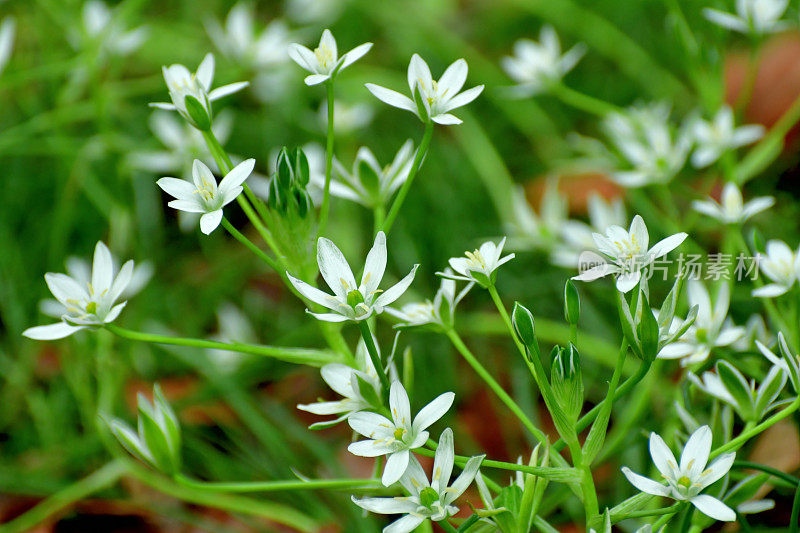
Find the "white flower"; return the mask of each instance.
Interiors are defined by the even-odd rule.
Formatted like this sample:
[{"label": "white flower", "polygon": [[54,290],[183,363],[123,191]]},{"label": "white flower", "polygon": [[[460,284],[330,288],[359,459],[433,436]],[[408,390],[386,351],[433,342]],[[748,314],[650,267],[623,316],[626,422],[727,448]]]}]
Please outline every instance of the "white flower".
[{"label": "white flower", "polygon": [[381,314],[385,307],[399,298],[407,289],[413,280],[419,265],[414,265],[410,273],[399,282],[385,291],[377,289],[384,275],[387,260],[386,239],[384,232],[378,231],[373,246],[367,256],[360,284],[356,284],[351,268],[338,247],[328,239],[320,237],[317,246],[317,261],[321,275],[334,293],[328,294],[293,276],[287,272],[288,279],[301,294],[310,300],[335,312],[332,313],[309,313],[321,320],[330,322],[359,321],[370,317],[374,313]]},{"label": "white flower", "polygon": [[759,256],[758,267],[763,274],[773,282],[762,287],[753,290],[752,295],[758,297],[776,297],[784,294],[793,286],[795,281],[800,275],[800,250],[793,252],[784,242],[777,240],[769,240],[766,246],[766,257]]},{"label": "white flower", "polygon": [[496,277],[496,269],[515,257],[514,252],[501,258],[506,239],[505,237],[497,244],[491,241],[484,242],[477,250],[465,252],[466,257],[455,257],[449,259],[449,264],[455,274],[450,273],[446,271],[437,273],[440,276],[451,279],[477,283],[484,288],[494,284]]},{"label": "white flower", "polygon": [[349,444],[348,450],[355,455],[365,457],[388,456],[382,478],[382,483],[387,487],[399,480],[409,466],[411,456],[410,451],[424,445],[430,435],[426,429],[441,418],[452,406],[455,396],[453,392],[443,393],[420,410],[412,420],[408,395],[400,381],[394,381],[390,387],[389,404],[391,419],[377,413],[364,411],[353,414],[347,419],[351,428],[368,439]]},{"label": "white flower", "polygon": [[683,168],[691,145],[691,139],[687,131],[681,131],[676,136],[669,121],[670,110],[668,104],[652,104],[647,106],[633,107],[623,112],[611,113],[605,118],[603,125],[609,138],[622,157],[626,165],[633,168],[613,172],[612,177],[619,184],[626,187],[639,187],[655,183],[667,183]]},{"label": "white flower", "polygon": [[720,203],[712,199],[701,201],[694,201],[691,206],[697,211],[727,224],[737,224],[742,223],[753,216],[772,207],[775,201],[774,197],[757,197],[744,204],[741,192],[734,183],[729,182],[723,187]]},{"label": "white flower", "polygon": [[788,373],[777,365],[773,365],[761,384],[757,384],[755,380],[748,381],[741,372],[728,362],[720,360],[716,365],[716,373],[708,371],[702,374],[702,379],[690,371],[687,376],[690,381],[707,394],[729,404],[747,421],[758,422],[768,413],[779,405],[776,401],[786,383]]},{"label": "white flower", "polygon": [[162,68],[163,75],[173,103],[150,103],[152,107],[168,110],[176,110],[194,125],[199,127],[205,125],[196,121],[197,116],[190,116],[186,101],[191,97],[203,108],[207,116],[202,118],[204,123],[206,118],[209,124],[212,116],[211,102],[236,92],[248,86],[249,82],[238,82],[230,84],[211,90],[214,74],[215,64],[213,54],[207,53],[194,74],[183,65],[175,64]]},{"label": "white flower", "polygon": [[502,58],[501,64],[506,73],[518,84],[513,91],[520,96],[530,96],[548,89],[551,85],[559,83],[566,74],[571,71],[586,52],[586,46],[582,43],[577,45],[562,55],[561,47],[558,36],[552,26],[545,24],[540,31],[540,43],[527,39],[518,40],[514,45],[514,55]]},{"label": "white flower", "polygon": [[706,468],[712,444],[712,434],[709,426],[702,426],[691,435],[684,448],[679,464],[666,444],[660,436],[654,433],[650,434],[650,454],[657,469],[667,482],[666,486],[661,483],[635,473],[626,467],[621,468],[623,473],[631,484],[643,492],[654,495],[669,497],[678,500],[691,502],[699,511],[716,520],[727,521],[735,521],[736,513],[721,501],[709,495],[700,492],[727,474],[735,458],[735,452],[722,455]]},{"label": "white flower", "polygon": [[313,51],[297,43],[290,44],[288,50],[289,57],[312,74],[305,78],[305,83],[310,86],[325,82],[336,77],[339,71],[347,67],[365,55],[372,48],[372,43],[368,42],[360,45],[339,57],[335,39],[329,30],[325,29],[322,34],[318,48]]},{"label": "white flower", "polygon": [[[444,277],[433,300],[429,301],[408,303],[398,310],[388,307],[386,311],[402,321],[404,326],[410,327],[432,325],[447,329],[453,326],[455,308],[475,283],[470,282],[456,295],[456,281]],[[452,271],[448,268],[444,272],[445,276],[452,275]]]},{"label": "white flower", "polygon": [[224,26],[214,19],[207,20],[206,27],[209,35],[216,46],[227,56],[255,69],[263,69],[273,66],[283,64],[288,61],[287,52],[290,42],[291,35],[285,22],[281,20],[274,20],[265,27],[257,37],[253,28],[256,18],[252,4],[243,1],[236,4],[228,13]]},{"label": "white flower", "polygon": [[405,515],[383,529],[383,533],[409,533],[414,530],[428,518],[434,521],[440,521],[457,513],[459,508],[452,504],[470,485],[477,475],[484,456],[474,456],[469,459],[457,479],[449,486],[454,463],[454,442],[452,429],[448,428],[442,432],[434,459],[431,482],[416,458],[412,457],[404,475],[400,478],[400,482],[409,495],[401,497],[387,498],[367,498],[357,499],[353,496],[353,502],[371,512],[382,514],[402,514]]},{"label": "white flower", "polygon": [[614,264],[609,264],[604,262],[589,269],[572,278],[576,280],[587,281],[592,281],[609,274],[619,274],[616,281],[616,288],[623,293],[628,293],[641,279],[642,271],[655,260],[665,255],[680,245],[688,235],[683,232],[672,235],[660,241],[648,249],[649,239],[648,231],[642,217],[636,214],[627,232],[622,226],[612,226],[606,230],[606,237],[598,233],[592,234],[598,249],[612,260]]},{"label": "white flower", "polygon": [[723,105],[711,121],[706,121],[698,117],[691,122],[691,129],[696,145],[695,150],[691,157],[691,162],[694,167],[699,168],[707,167],[716,161],[726,152],[755,142],[764,135],[765,129],[762,125],[748,125],[735,127],[733,110],[729,106]]},{"label": "white flower", "polygon": [[0,72],[1,74],[10,58],[13,48],[16,26],[16,19],[12,16],[6,16],[0,24]]},{"label": "white flower", "polygon": [[433,80],[428,64],[417,54],[413,54],[408,69],[408,81],[411,98],[384,87],[369,83],[365,85],[371,93],[380,100],[392,106],[411,111],[424,122],[432,121],[444,125],[454,125],[463,122],[449,112],[473,101],[482,91],[484,86],[480,85],[459,93],[466,80],[468,69],[465,59],[458,59],[447,68],[438,82]]},{"label": "white flower", "polygon": [[415,153],[412,140],[408,139],[402,146],[388,166],[382,166],[369,148],[361,147],[358,151],[350,173],[338,160],[334,160],[334,169],[338,180],[331,183],[331,194],[356,202],[370,208],[382,206],[390,199],[392,195],[406,180],[411,169]]},{"label": "white flower", "polygon": [[92,327],[99,327],[116,319],[127,302],[117,304],[116,301],[131,281],[135,263],[131,260],[126,262],[115,276],[112,256],[105,244],[99,241],[95,247],[91,281],[82,283],[65,274],[45,273],[45,280],[51,292],[63,307],[61,319],[58,323],[30,328],[23,332],[24,336],[38,340],[51,340],[66,337],[81,329]]},{"label": "white flower", "polygon": [[565,220],[560,226],[561,241],[556,243],[551,254],[551,262],[556,265],[568,268],[573,268],[577,265],[581,253],[588,250],[598,251],[593,237],[594,233],[605,233],[610,226],[623,226],[627,224],[627,218],[623,201],[620,197],[607,201],[598,193],[592,192],[588,199],[588,206],[589,224],[576,220]]},{"label": "white flower", "polygon": [[87,49],[98,45],[101,51],[122,56],[130,54],[139,48],[145,40],[149,31],[144,25],[140,27],[127,31],[120,25],[119,17],[101,0],[89,0],[84,3],[82,13],[83,33],[75,32],[68,35],[71,43],[75,49],[83,48]]},{"label": "white flower", "polygon": [[713,308],[708,291],[703,283],[692,278],[688,283],[688,298],[690,307],[697,306],[698,310],[695,321],[678,341],[664,347],[659,354],[658,358],[669,359],[680,358],[683,366],[705,361],[714,348],[731,345],[745,335],[745,328],[733,325],[727,318],[730,299],[729,285],[725,283],[721,284]]},{"label": "white flower", "polygon": [[513,190],[512,205],[513,210],[510,217],[510,221],[506,225],[506,230],[509,234],[508,245],[512,250],[550,249],[557,244],[559,234],[568,219],[568,200],[558,189],[557,180],[548,180],[537,214],[528,201],[524,188],[519,186]]},{"label": "white flower", "polygon": [[722,27],[741,33],[757,35],[781,31],[790,27],[789,22],[779,20],[787,9],[790,0],[736,0],[736,15],[710,8],[703,9],[703,14],[708,20]]},{"label": "white flower", "polygon": [[242,184],[252,172],[255,164],[255,159],[248,159],[235,167],[224,177],[218,185],[214,176],[208,167],[199,160],[195,160],[192,171],[193,177],[193,183],[186,180],[169,177],[162,178],[157,181],[158,186],[176,199],[167,204],[177,210],[193,213],[204,213],[200,218],[200,229],[205,234],[209,234],[220,225],[223,215],[223,207],[234,200],[243,190]]},{"label": "white flower", "polygon": [[338,423],[348,418],[355,413],[363,410],[374,409],[380,406],[381,383],[371,359],[368,355],[365,342],[361,338],[356,350],[356,368],[338,363],[331,363],[322,367],[321,376],[331,389],[343,397],[340,401],[323,401],[312,404],[297,404],[298,409],[320,415],[340,415],[339,417],[328,421],[311,424],[310,429],[329,427]]}]

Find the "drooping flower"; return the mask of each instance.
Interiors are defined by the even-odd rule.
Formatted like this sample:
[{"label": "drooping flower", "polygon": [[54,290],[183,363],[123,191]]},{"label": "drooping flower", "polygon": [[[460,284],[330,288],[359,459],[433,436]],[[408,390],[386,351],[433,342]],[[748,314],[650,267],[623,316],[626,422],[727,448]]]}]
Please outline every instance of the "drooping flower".
[{"label": "drooping flower", "polygon": [[707,466],[712,443],[711,429],[707,426],[702,426],[691,435],[684,448],[679,464],[662,438],[653,432],[650,436],[650,453],[654,463],[667,485],[635,473],[627,467],[623,467],[622,471],[630,483],[643,492],[654,495],[668,497],[681,501],[689,501],[702,513],[716,520],[725,521],[735,521],[736,513],[721,501],[707,494],[701,494],[702,490],[714,483],[728,473],[735,458],[735,452],[724,454]]},{"label": "drooping flower", "polygon": [[223,207],[234,200],[243,190],[242,185],[251,173],[255,164],[255,159],[248,159],[235,167],[224,177],[218,185],[215,178],[209,168],[199,160],[195,160],[192,171],[193,177],[193,183],[186,180],[168,177],[162,178],[157,181],[158,186],[176,199],[167,204],[177,210],[193,213],[202,213],[200,220],[201,231],[205,234],[209,234],[220,225],[223,215]]},{"label": "drooping flower", "polygon": [[705,168],[718,160],[724,153],[755,142],[764,135],[765,129],[762,125],[747,125],[735,127],[733,110],[728,106],[724,104],[710,122],[697,117],[691,123],[691,129],[696,146],[691,158],[692,165],[697,168]]},{"label": "drooping flower", "polygon": [[[447,329],[453,326],[455,309],[457,305],[474,285],[473,281],[469,283],[456,295],[456,282],[446,277],[441,280],[440,287],[436,293],[433,301],[429,300],[422,302],[414,302],[406,304],[401,309],[386,308],[387,312],[402,321],[403,327],[430,326]],[[445,276],[452,275],[452,271],[448,267],[444,272]]]},{"label": "drooping flower", "polygon": [[517,84],[513,89],[518,96],[530,96],[547,90],[551,86],[560,82],[567,73],[572,70],[586,52],[586,46],[582,43],[577,44],[571,49],[563,54],[558,36],[551,25],[545,23],[540,32],[540,39],[538,43],[528,39],[520,39],[514,45],[514,55],[502,58],[501,65],[506,72]]},{"label": "drooping flower", "polygon": [[455,257],[449,259],[449,265],[455,273],[445,271],[436,274],[449,279],[478,283],[482,287],[486,288],[494,284],[496,277],[496,269],[515,257],[514,253],[501,257],[506,240],[505,236],[497,245],[491,241],[484,242],[477,250],[465,252],[465,257]]},{"label": "drooping flower", "polygon": [[770,298],[779,296],[788,292],[800,275],[800,250],[793,252],[783,241],[775,240],[769,240],[766,246],[766,257],[759,256],[758,268],[772,283],[757,288],[752,291],[752,296]]},{"label": "drooping flower", "polygon": [[645,106],[632,107],[624,112],[611,113],[605,118],[603,125],[608,137],[622,158],[622,166],[611,174],[616,182],[625,187],[640,187],[652,184],[661,184],[669,182],[684,166],[691,146],[692,140],[685,127],[676,133],[669,120],[670,108],[665,104],[653,104]]},{"label": "drooping flower", "polygon": [[412,420],[409,398],[404,387],[399,381],[394,381],[390,387],[389,404],[391,419],[373,412],[361,411],[350,416],[348,422],[351,428],[368,439],[349,444],[348,450],[355,455],[365,457],[388,456],[382,477],[382,482],[386,487],[399,480],[409,467],[411,456],[410,450],[423,446],[429,437],[429,433],[426,429],[441,418],[452,406],[455,396],[452,392],[443,393],[420,410]]},{"label": "drooping flower", "polygon": [[368,318],[374,313],[381,314],[385,307],[399,298],[413,281],[418,265],[414,265],[410,273],[399,282],[385,291],[377,289],[384,275],[387,258],[385,232],[379,231],[376,236],[374,244],[367,256],[360,284],[356,284],[351,268],[338,247],[328,239],[320,236],[317,246],[317,260],[320,272],[323,278],[334,293],[328,294],[293,276],[287,272],[287,277],[296,289],[306,298],[331,310],[333,313],[309,313],[321,320],[333,322],[358,321]]},{"label": "drooping flower", "polygon": [[29,328],[23,332],[24,336],[38,340],[52,340],[66,337],[84,328],[97,328],[116,319],[127,302],[115,303],[130,282],[133,274],[134,264],[132,260],[127,261],[115,276],[112,256],[105,244],[99,240],[95,248],[91,278],[89,282],[82,283],[65,274],[45,273],[45,281],[53,295],[63,307],[61,321],[54,324]]},{"label": "drooping flower", "polygon": [[287,51],[290,43],[291,35],[285,22],[279,19],[273,20],[256,36],[255,25],[256,17],[252,5],[242,0],[232,7],[225,20],[224,25],[215,19],[209,19],[206,23],[207,32],[218,49],[227,56],[245,65],[255,69],[263,69],[288,62]]},{"label": "drooping flower", "polygon": [[296,408],[319,415],[339,415],[338,418],[313,424],[308,428],[313,429],[329,427],[338,423],[363,410],[376,409],[380,407],[381,383],[371,359],[368,355],[365,342],[361,338],[356,350],[356,368],[338,363],[331,363],[322,367],[321,376],[331,389],[344,398],[333,401],[322,401],[311,404],[299,404]]},{"label": "drooping flower", "polygon": [[708,358],[712,350],[719,347],[728,346],[740,339],[745,333],[745,328],[740,326],[734,326],[727,317],[730,300],[729,284],[725,283],[721,284],[713,306],[707,289],[703,283],[697,280],[689,280],[687,289],[690,308],[696,305],[698,310],[695,321],[678,340],[665,347],[659,354],[658,358],[669,359],[680,358],[683,366],[704,361]]},{"label": "drooping flower", "polygon": [[340,71],[365,55],[372,48],[372,43],[368,42],[360,45],[339,57],[336,40],[328,29],[324,29],[318,47],[313,51],[302,45],[295,43],[290,44],[288,50],[289,57],[304,69],[312,73],[305,78],[305,83],[310,86],[322,83],[335,78]]},{"label": "drooping flower", "polygon": [[408,492],[408,496],[389,498],[353,498],[353,502],[371,512],[382,514],[402,514],[402,517],[383,529],[383,533],[410,533],[426,520],[441,521],[457,513],[459,508],[452,504],[465,492],[477,475],[484,456],[474,456],[468,460],[461,473],[451,485],[449,484],[454,464],[454,442],[452,429],[448,428],[442,432],[434,459],[431,482],[415,457],[411,457],[408,467],[400,480],[401,485]]},{"label": "drooping flower", "polygon": [[391,106],[410,111],[424,122],[432,121],[444,125],[462,124],[461,120],[449,112],[472,102],[482,91],[484,86],[480,85],[459,93],[467,79],[468,65],[464,59],[459,59],[450,65],[438,81],[433,80],[428,64],[417,54],[413,54],[408,69],[408,81],[411,98],[390,89],[367,82],[366,87],[375,97]]},{"label": "drooping flower", "polygon": [[726,224],[741,224],[751,217],[772,207],[775,201],[774,197],[757,197],[744,204],[741,192],[734,183],[728,181],[723,188],[720,203],[711,198],[703,201],[694,201],[691,206],[697,211]]},{"label": "drooping flower", "polygon": [[787,380],[788,372],[774,364],[760,385],[754,380],[748,381],[740,371],[728,362],[720,360],[716,365],[716,372],[705,371],[701,378],[691,372],[687,375],[688,379],[704,392],[732,406],[745,421],[756,423],[772,410],[777,408],[779,404],[776,400],[780,394]]},{"label": "drooping flower", "polygon": [[659,258],[665,255],[680,245],[688,235],[683,232],[672,235],[660,241],[648,249],[649,239],[648,230],[641,216],[636,215],[627,231],[622,226],[612,226],[607,229],[605,236],[598,233],[593,234],[596,245],[600,252],[611,259],[612,263],[602,262],[572,278],[583,281],[592,281],[609,274],[617,274],[616,287],[621,293],[627,293],[638,283],[642,276],[642,271]]},{"label": "drooping flower", "polygon": [[411,169],[414,157],[413,141],[409,139],[402,146],[388,166],[381,166],[377,159],[369,148],[361,147],[358,151],[354,161],[352,171],[348,171],[338,160],[334,160],[333,166],[337,180],[331,183],[331,193],[336,196],[357,202],[367,207],[372,208],[384,205],[391,197],[394,192],[405,182]]},{"label": "drooping flower", "polygon": [[215,65],[213,54],[208,53],[198,67],[195,73],[190,72],[183,64],[175,64],[162,68],[163,75],[173,103],[151,103],[150,106],[167,110],[176,110],[193,125],[199,129],[204,130],[210,128],[212,117],[212,109],[211,102],[239,91],[249,85],[249,82],[238,82],[226,85],[212,90],[211,86],[213,81]]},{"label": "drooping flower", "polygon": [[790,27],[790,22],[780,20],[788,6],[790,0],[736,0],[736,15],[711,8],[704,9],[703,14],[711,22],[730,30],[742,33],[760,35],[782,31]]}]

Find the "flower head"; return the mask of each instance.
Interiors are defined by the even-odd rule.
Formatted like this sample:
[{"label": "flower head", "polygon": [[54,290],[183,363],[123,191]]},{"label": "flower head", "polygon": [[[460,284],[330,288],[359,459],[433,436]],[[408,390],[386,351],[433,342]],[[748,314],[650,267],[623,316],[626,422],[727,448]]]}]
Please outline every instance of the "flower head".
[{"label": "flower head", "polygon": [[607,229],[605,236],[598,233],[593,234],[596,245],[600,252],[612,260],[611,264],[602,262],[572,278],[583,281],[592,281],[609,274],[618,274],[616,286],[619,291],[625,293],[629,291],[638,283],[642,276],[642,271],[655,260],[665,255],[680,245],[688,235],[682,232],[670,236],[660,241],[648,249],[649,239],[648,230],[641,216],[636,215],[633,220],[628,231],[619,226],[612,226]]},{"label": "flower head", "polygon": [[339,57],[336,40],[328,29],[324,29],[318,47],[312,51],[306,47],[296,43],[290,44],[288,49],[289,57],[312,74],[305,78],[305,83],[310,86],[325,82],[334,78],[340,71],[365,55],[373,45],[368,42],[360,45]]},{"label": "flower head", "polygon": [[509,248],[516,250],[523,250],[538,249],[549,250],[557,245],[559,234],[568,220],[568,200],[558,189],[558,184],[556,180],[548,180],[546,187],[541,199],[538,212],[533,209],[522,186],[517,187],[513,192],[512,203],[512,211],[506,226],[506,230],[509,235],[508,242]]},{"label": "flower head", "polygon": [[458,507],[452,505],[470,485],[477,475],[484,456],[475,456],[470,458],[458,478],[450,485],[450,479],[454,464],[454,446],[452,429],[448,428],[442,432],[434,459],[432,477],[430,481],[416,458],[411,457],[407,469],[399,481],[409,496],[389,498],[353,498],[354,503],[371,512],[382,514],[402,514],[403,516],[384,529],[384,533],[409,533],[414,530],[427,519],[439,521],[458,513]]},{"label": "flower head", "polygon": [[538,43],[528,39],[518,40],[514,45],[514,55],[502,59],[501,65],[506,72],[518,85],[514,87],[514,92],[521,96],[530,96],[548,89],[551,85],[559,83],[566,74],[571,71],[586,52],[586,46],[580,43],[562,55],[561,47],[558,36],[552,26],[545,24],[540,31],[540,39]]},{"label": "flower head", "polygon": [[746,331],[744,327],[734,325],[727,318],[730,299],[730,293],[728,284],[721,284],[713,306],[708,291],[702,282],[693,279],[688,282],[688,298],[690,307],[697,306],[697,313],[694,322],[677,341],[663,348],[657,357],[667,359],[681,358],[681,364],[685,366],[706,360],[713,349],[731,345],[742,337]]},{"label": "flower head", "polygon": [[715,162],[726,152],[754,142],[761,138],[764,134],[765,128],[760,125],[748,125],[735,127],[733,110],[725,104],[710,122],[699,118],[694,119],[691,123],[691,130],[696,146],[691,158],[692,165],[697,168],[704,168]]},{"label": "flower head", "polygon": [[731,468],[736,454],[732,452],[722,455],[707,467],[712,441],[712,434],[709,426],[702,426],[691,435],[685,446],[679,464],[661,436],[654,433],[650,434],[650,453],[656,467],[667,483],[666,485],[635,473],[626,467],[621,468],[623,473],[631,484],[643,492],[654,495],[670,497],[677,500],[691,502],[699,511],[716,520],[727,521],[735,521],[736,513],[721,501],[709,495],[700,493],[704,489],[723,477]]},{"label": "flower head", "polygon": [[45,273],[45,280],[52,294],[62,306],[61,322],[30,328],[23,332],[24,336],[38,340],[51,340],[66,337],[81,329],[99,327],[116,319],[127,302],[115,303],[127,287],[133,276],[134,264],[132,260],[127,261],[115,276],[112,256],[105,244],[99,240],[95,248],[91,279],[83,283],[65,274]]},{"label": "flower head", "polygon": [[[442,281],[433,301],[416,302],[408,303],[399,309],[387,308],[386,311],[402,321],[402,327],[431,326],[435,328],[449,328],[453,326],[455,308],[475,283],[470,282],[456,295],[456,282],[452,279],[445,277]],[[452,272],[448,267],[444,272],[444,276],[453,276]]]},{"label": "flower head", "polygon": [[691,206],[697,211],[726,224],[737,224],[742,223],[754,215],[770,208],[775,202],[774,197],[758,197],[744,204],[741,192],[734,183],[728,181],[723,188],[719,202],[712,199],[701,201],[694,201]]},{"label": "flower head", "polygon": [[147,27],[143,26],[127,31],[121,24],[120,17],[101,0],[89,0],[84,3],[82,11],[83,32],[68,33],[68,38],[75,49],[97,47],[101,52],[121,56],[130,54],[139,48],[144,43],[149,31]]},{"label": "flower head", "polygon": [[704,16],[713,23],[736,32],[759,35],[781,31],[791,26],[788,22],[780,20],[788,6],[790,0],[736,0],[736,15],[710,8],[703,9]]},{"label": "flower head", "polygon": [[766,257],[759,256],[758,269],[773,282],[751,291],[753,296],[770,298],[783,295],[792,287],[800,275],[800,250],[793,252],[784,242],[777,240],[769,240],[766,246]]},{"label": "flower head", "polygon": [[211,124],[212,111],[211,102],[239,91],[247,86],[250,82],[239,82],[230,84],[211,90],[214,74],[214,55],[208,52],[194,74],[181,64],[175,64],[162,68],[163,75],[173,103],[150,103],[152,107],[169,110],[176,110],[193,125],[199,129],[206,130],[210,128]]},{"label": "flower head", "polygon": [[443,416],[451,407],[455,397],[454,393],[450,392],[443,393],[420,410],[412,420],[409,399],[404,387],[399,381],[394,381],[390,387],[389,404],[391,419],[377,413],[364,411],[353,414],[347,419],[351,428],[368,439],[349,444],[348,450],[355,455],[365,457],[388,456],[382,478],[383,485],[388,486],[399,480],[409,467],[411,455],[409,451],[420,447],[428,440],[429,432],[425,430]]},{"label": "flower head", "polygon": [[338,160],[334,160],[334,169],[339,180],[332,182],[331,194],[354,201],[371,208],[382,206],[390,199],[392,195],[406,180],[410,171],[414,157],[413,142],[409,139],[402,146],[388,166],[382,166],[369,148],[361,147],[358,151],[350,173]]},{"label": "flower head", "polygon": [[163,190],[175,198],[167,204],[172,208],[191,213],[202,213],[200,220],[201,231],[205,234],[209,234],[219,226],[223,216],[223,207],[234,200],[243,190],[242,185],[251,173],[255,164],[255,159],[248,159],[235,167],[224,177],[218,185],[215,178],[209,168],[199,160],[195,160],[192,171],[193,177],[193,183],[186,180],[168,177],[159,179],[157,183]]},{"label": "flower head", "polygon": [[387,257],[385,232],[379,231],[376,236],[374,244],[367,256],[360,284],[356,284],[354,276],[343,254],[333,242],[323,237],[319,238],[317,246],[317,261],[321,275],[334,293],[328,294],[293,276],[287,272],[288,279],[299,292],[308,299],[335,312],[332,313],[309,313],[321,320],[333,322],[358,321],[368,318],[374,313],[382,313],[385,306],[390,304],[399,298],[413,281],[418,265],[414,265],[410,273],[399,282],[385,291],[377,289],[384,275]]},{"label": "flower head", "polygon": [[472,252],[465,252],[465,257],[456,257],[449,259],[450,266],[455,274],[446,271],[437,273],[440,276],[451,279],[477,283],[484,288],[494,284],[496,277],[496,269],[515,257],[514,252],[501,258],[506,239],[504,238],[497,244],[491,241],[486,242]]},{"label": "flower head", "polygon": [[275,20],[270,23],[257,36],[254,30],[254,25],[256,18],[251,5],[246,2],[238,2],[229,12],[225,21],[224,26],[214,19],[209,20],[206,24],[207,31],[215,45],[227,56],[240,62],[258,69],[262,69],[281,64],[286,63],[288,59],[286,52],[290,43],[290,33],[285,22],[281,20]]},{"label": "flower head", "polygon": [[459,59],[449,66],[438,81],[433,80],[428,64],[417,54],[413,54],[408,69],[408,81],[411,98],[389,89],[370,83],[366,84],[367,89],[376,97],[389,105],[410,111],[424,122],[432,121],[444,125],[454,125],[463,122],[449,112],[471,102],[483,91],[483,84],[459,93],[467,79],[468,65],[464,59]]}]

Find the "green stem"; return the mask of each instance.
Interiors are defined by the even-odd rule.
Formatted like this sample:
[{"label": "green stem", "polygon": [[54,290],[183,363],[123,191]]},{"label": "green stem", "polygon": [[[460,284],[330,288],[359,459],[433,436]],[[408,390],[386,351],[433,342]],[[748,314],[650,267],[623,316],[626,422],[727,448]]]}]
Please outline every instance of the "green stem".
[{"label": "green stem", "polygon": [[[481,463],[481,467],[491,468],[509,471],[526,473],[552,480],[555,474],[566,474],[568,471],[575,472],[575,470],[569,467],[551,467],[533,466],[488,459],[484,459]],[[454,455],[454,464],[463,467],[469,461],[470,457],[458,455]],[[435,457],[435,451],[424,448],[419,448],[413,451],[424,456],[431,457]],[[428,445],[432,444],[429,441]]]},{"label": "green stem", "polygon": [[800,479],[787,473],[766,465],[749,461],[734,461],[732,468],[747,469],[758,470],[764,472],[781,479],[795,486],[800,485]]},{"label": "green stem", "polygon": [[34,530],[37,525],[74,504],[99,491],[115,484],[126,471],[125,464],[121,461],[115,459],[88,476],[68,486],[44,500],[27,512],[4,525],[0,526],[0,533],[22,533]]},{"label": "green stem", "polygon": [[653,516],[658,516],[677,513],[681,506],[680,502],[668,507],[666,507],[648,510],[633,511],[625,515],[625,519],[637,518]]},{"label": "green stem", "polygon": [[423,158],[426,154],[430,143],[434,127],[433,121],[428,121],[425,126],[425,130],[424,134],[413,161],[409,174],[393,202],[382,228],[385,233],[389,232],[410,189],[414,179],[419,170]]},{"label": "green stem", "polygon": [[320,214],[320,219],[318,235],[323,235],[326,228],[330,206],[330,185],[332,177],[332,163],[333,159],[335,131],[334,126],[334,88],[333,81],[330,79],[326,85],[327,99],[327,128],[326,151],[326,157],[325,178],[322,204]]},{"label": "green stem", "polygon": [[749,439],[762,432],[790,415],[800,407],[800,397],[798,397],[787,407],[761,423],[749,429],[744,431],[737,437],[725,444],[712,451],[710,455],[709,459],[713,459],[723,453],[737,449]]},{"label": "green stem", "polygon": [[447,329],[446,334],[456,349],[473,369],[486,383],[503,403],[507,406],[539,442],[546,443],[546,436],[543,431],[536,427],[530,419],[522,410],[519,406],[502,387],[481,364],[464,343],[458,334],[452,329]]},{"label": "green stem", "polygon": [[133,331],[111,324],[105,324],[105,328],[116,335],[132,340],[162,344],[223,350],[270,357],[298,364],[306,364],[320,366],[334,362],[340,362],[341,356],[332,352],[314,349],[287,347],[280,347],[264,345],[254,345],[239,343],[230,343],[201,339],[174,337]]},{"label": "green stem", "polygon": [[458,533],[458,531],[454,526],[449,523],[447,519],[435,522],[445,531],[449,533]]},{"label": "green stem", "polygon": [[800,528],[800,483],[798,483],[794,496],[792,509],[791,513],[790,524],[790,533],[798,533],[798,529]]},{"label": "green stem", "polygon": [[358,322],[359,327],[370,357],[380,380],[384,392],[384,396],[389,394],[390,386],[389,380],[382,364],[382,362],[376,346],[367,320],[362,320]]},{"label": "green stem", "polygon": [[336,489],[341,490],[383,488],[380,480],[370,479],[343,479],[293,480],[242,482],[208,482],[191,479],[179,474],[174,479],[178,484],[196,489],[220,492],[233,492],[237,493],[306,490]]},{"label": "green stem", "polygon": [[621,111],[618,107],[611,103],[580,92],[570,88],[562,83],[558,83],[551,88],[553,94],[564,103],[579,110],[595,115],[599,117],[604,117],[608,114]]},{"label": "green stem", "polygon": [[273,258],[269,256],[239,231],[223,216],[222,223],[223,227],[235,238],[261,259],[267,263],[273,270],[280,273],[282,270]]},{"label": "green stem", "polygon": [[525,347],[517,337],[510,318],[498,293],[493,283],[488,288],[489,293],[494,303],[497,308],[508,331],[515,343],[518,349],[522,355],[523,359],[527,360],[527,351]]}]

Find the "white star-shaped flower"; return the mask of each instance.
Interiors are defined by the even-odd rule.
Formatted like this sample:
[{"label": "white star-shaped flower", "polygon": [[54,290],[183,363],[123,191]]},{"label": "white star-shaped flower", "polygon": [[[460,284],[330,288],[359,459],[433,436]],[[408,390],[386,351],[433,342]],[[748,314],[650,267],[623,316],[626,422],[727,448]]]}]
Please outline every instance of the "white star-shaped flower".
[{"label": "white star-shaped flower", "polygon": [[339,57],[336,40],[328,29],[324,29],[318,47],[313,51],[302,45],[295,43],[289,45],[288,53],[290,58],[311,74],[305,78],[305,83],[310,86],[322,83],[334,78],[340,71],[365,55],[372,48],[372,43],[368,42],[360,45]]},{"label": "white star-shaped flower", "polygon": [[766,257],[759,256],[758,269],[773,282],[751,291],[753,296],[770,298],[780,296],[789,291],[800,276],[800,250],[793,252],[783,241],[775,240],[769,240],[766,246]]},{"label": "white star-shaped flower", "polygon": [[788,6],[790,0],[736,0],[736,15],[711,8],[704,9],[703,14],[710,21],[725,28],[741,33],[758,35],[782,31],[790,27],[790,22],[780,20]]},{"label": "white star-shaped flower", "polygon": [[776,200],[772,197],[757,197],[745,203],[740,190],[734,183],[728,182],[723,188],[719,202],[712,199],[701,201],[697,200],[692,203],[692,207],[697,211],[726,224],[741,224],[751,217],[772,207]]},{"label": "white star-shaped flower", "polygon": [[697,117],[691,123],[691,130],[696,146],[691,158],[692,165],[697,168],[704,168],[715,162],[726,152],[755,142],[764,135],[765,129],[762,125],[752,124],[735,127],[733,110],[728,106],[724,104],[711,121],[707,121]]},{"label": "white star-shaped flower", "polygon": [[514,253],[501,257],[506,240],[505,236],[497,245],[491,241],[484,242],[477,250],[465,252],[465,257],[456,257],[449,259],[449,264],[454,273],[446,271],[436,273],[445,278],[474,282],[485,288],[494,284],[496,277],[496,269],[515,257]]}]

